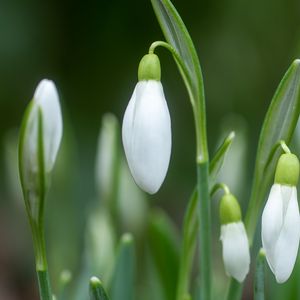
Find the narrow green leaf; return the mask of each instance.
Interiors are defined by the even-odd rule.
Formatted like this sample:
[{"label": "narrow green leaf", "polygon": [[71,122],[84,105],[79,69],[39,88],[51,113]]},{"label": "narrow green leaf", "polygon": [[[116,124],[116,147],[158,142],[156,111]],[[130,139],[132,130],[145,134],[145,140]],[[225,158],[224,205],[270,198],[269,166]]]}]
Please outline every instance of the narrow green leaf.
[{"label": "narrow green leaf", "polygon": [[135,281],[135,268],[136,260],[134,242],[132,235],[127,233],[122,236],[119,247],[119,252],[117,258],[116,264],[112,281],[111,292],[111,300],[133,300],[135,292],[134,293]]},{"label": "narrow green leaf", "polygon": [[163,287],[164,288],[165,298],[167,300],[174,300],[176,293],[176,287],[178,272],[179,251],[178,250],[178,236],[174,225],[170,219],[161,211],[156,211],[150,216],[149,235],[149,244],[151,252],[155,265],[157,271]]},{"label": "narrow green leaf", "polygon": [[198,200],[196,188],[189,201],[187,209],[185,215],[184,219],[183,232],[183,239],[180,257],[179,273],[177,289],[177,294],[176,299],[181,300],[188,299],[189,295],[190,281],[190,277],[192,269],[195,253],[197,241],[197,235],[199,223],[198,216],[198,209],[197,211],[198,204]]},{"label": "narrow green leaf", "polygon": [[255,232],[258,218],[268,189],[272,181],[274,174],[277,161],[282,150],[277,149],[271,162],[269,160],[270,154],[276,143],[280,140],[284,140],[287,144],[290,142],[299,117],[300,109],[300,60],[295,60],[287,71],[279,85],[272,100],[271,104],[266,115],[261,132],[258,147],[252,192],[245,220],[246,226],[251,243]]},{"label": "narrow green leaf", "polygon": [[90,292],[90,299],[93,300],[109,300],[109,299],[105,291],[101,281],[96,277],[92,277],[90,280],[89,286]]},{"label": "narrow green leaf", "polygon": [[232,143],[235,137],[235,133],[232,131],[224,140],[220,147],[218,149],[212,160],[211,160],[209,169],[210,175],[210,189],[213,187],[216,182],[217,177],[225,159],[226,154],[229,150]]},{"label": "narrow green leaf", "polygon": [[265,299],[264,292],[264,286],[265,286],[264,282],[264,278],[265,272],[264,273],[265,263],[265,253],[263,249],[261,249],[258,254],[256,262],[255,278],[254,285],[254,300],[263,300]]},{"label": "narrow green leaf", "polygon": [[168,0],[151,0],[154,11],[157,17],[158,21],[167,41],[176,51],[179,57],[174,56],[180,72],[182,76],[189,94],[193,108],[196,125],[197,147],[197,151],[198,159],[205,161],[208,159],[206,135],[205,99],[202,73],[198,56],[194,45],[186,27],[172,3]]}]

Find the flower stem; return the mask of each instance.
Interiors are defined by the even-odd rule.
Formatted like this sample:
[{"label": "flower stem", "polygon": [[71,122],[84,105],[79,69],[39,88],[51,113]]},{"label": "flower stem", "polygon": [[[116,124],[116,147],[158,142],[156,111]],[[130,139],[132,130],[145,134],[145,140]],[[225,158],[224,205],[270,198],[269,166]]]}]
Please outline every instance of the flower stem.
[{"label": "flower stem", "polygon": [[199,210],[199,249],[200,253],[199,260],[199,266],[201,279],[200,286],[201,300],[211,300],[211,214],[209,190],[209,159],[207,143],[205,104],[204,89],[202,73],[196,75],[196,86],[192,84],[195,80],[192,80],[190,73],[184,60],[174,47],[168,43],[163,41],[157,41],[152,43],[149,49],[149,54],[153,54],[156,47],[161,46],[167,49],[172,54],[187,89],[190,100],[192,106],[195,126],[196,140],[196,153],[197,175],[197,183]]},{"label": "flower stem", "polygon": [[199,237],[200,245],[199,243],[200,259],[199,263],[200,265],[200,291],[201,295],[200,299],[211,300],[211,209],[209,196],[208,181],[208,162],[202,162],[197,164],[197,180],[199,211],[200,214],[199,219]]},{"label": "flower stem", "polygon": [[264,292],[264,274],[265,258],[265,254],[264,249],[260,249],[260,250],[257,256],[256,265],[255,275],[254,288],[254,300],[263,300],[265,299]]},{"label": "flower stem", "polygon": [[212,196],[218,191],[216,190],[222,189],[225,194],[230,194],[230,191],[227,185],[223,183],[218,183],[214,185],[210,193],[210,196]]},{"label": "flower stem", "polygon": [[52,294],[50,284],[50,280],[48,271],[47,269],[45,270],[37,270],[37,274],[39,286],[40,296],[41,300],[52,300]]},{"label": "flower stem", "polygon": [[38,278],[40,296],[41,300],[52,300],[52,294],[51,290],[50,279],[48,271],[48,264],[47,262],[46,251],[44,233],[43,226],[41,226],[42,221],[38,223],[31,220],[31,226],[32,232],[33,242],[35,253],[36,270]]}]

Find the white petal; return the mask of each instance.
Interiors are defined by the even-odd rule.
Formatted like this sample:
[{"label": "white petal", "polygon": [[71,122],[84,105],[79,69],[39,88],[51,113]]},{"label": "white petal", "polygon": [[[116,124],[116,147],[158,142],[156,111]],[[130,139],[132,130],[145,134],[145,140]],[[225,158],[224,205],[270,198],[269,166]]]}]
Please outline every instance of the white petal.
[{"label": "white petal", "polygon": [[282,227],[283,221],[283,206],[281,188],[280,184],[274,184],[272,187],[262,215],[262,225],[261,232],[263,248],[265,249],[267,261],[272,271],[274,272],[275,261],[276,259],[274,251],[275,251],[275,246],[279,236]]},{"label": "white petal", "polygon": [[43,126],[44,156],[45,166],[46,172],[50,172],[53,167],[59,147],[62,135],[62,120],[61,111],[60,107],[58,94],[55,86],[53,82],[45,79],[41,81],[36,89],[33,99],[38,105],[41,109],[43,118]]},{"label": "white petal", "polygon": [[286,206],[286,210],[284,216],[284,220],[282,228],[276,244],[274,255],[275,259],[275,266],[274,271],[276,279],[278,283],[282,283],[286,281],[290,276],[292,272],[297,256],[299,244],[300,232],[300,220],[298,204],[297,199],[297,192],[296,187],[289,187],[291,191],[289,194],[290,198],[283,201],[287,201]]},{"label": "white petal", "polygon": [[244,281],[245,278],[249,271],[250,260],[249,245],[247,236],[244,225],[241,221],[236,223],[231,223],[221,226],[221,239],[223,246],[223,259],[225,267],[226,273],[234,278],[240,282]]},{"label": "white petal", "polygon": [[151,194],[157,192],[165,178],[169,163],[171,151],[171,125],[169,113],[162,86],[160,82],[152,80],[147,81],[142,81],[138,82],[130,100],[123,119],[122,135],[125,152],[131,172],[136,182],[142,189]]}]

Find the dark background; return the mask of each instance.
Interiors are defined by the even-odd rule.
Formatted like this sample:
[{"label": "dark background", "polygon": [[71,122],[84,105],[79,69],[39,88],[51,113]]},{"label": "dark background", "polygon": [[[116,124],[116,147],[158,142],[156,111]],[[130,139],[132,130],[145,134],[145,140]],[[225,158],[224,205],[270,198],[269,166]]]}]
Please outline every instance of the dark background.
[{"label": "dark background", "polygon": [[[94,176],[94,164],[97,140],[102,115],[106,112],[113,112],[120,122],[137,79],[137,67],[140,59],[147,51],[152,42],[163,38],[149,0],[116,1],[0,0],[0,138],[2,142],[0,152],[0,300],[36,299],[36,288],[31,240],[22,201],[18,195],[16,174],[12,165],[16,164],[14,149],[16,132],[19,127],[26,106],[31,99],[37,83],[44,77],[54,80],[61,95],[65,123],[69,133],[65,135],[70,152],[63,185],[69,194],[61,195],[59,201],[65,201],[65,214],[60,210],[48,214],[47,223],[50,232],[60,231],[49,218],[68,219],[65,226],[78,226],[74,236],[80,236],[84,227],[87,207],[95,195]],[[215,151],[221,137],[233,129],[237,130],[237,155],[232,157],[232,173],[224,175],[233,181],[231,187],[246,209],[258,137],[263,118],[280,79],[293,60],[300,55],[300,3],[296,0],[229,0],[225,1],[173,0],[175,5],[189,30],[199,54],[205,83],[208,125],[208,139],[211,155]],[[163,207],[180,228],[184,209],[195,182],[195,170],[194,165],[195,147],[192,114],[186,91],[172,59],[164,49],[158,49],[162,66],[162,79],[172,120],[173,148],[169,171],[165,183],[158,194],[150,198],[150,205]],[[74,244],[65,240],[65,248],[81,246]],[[218,228],[217,214],[213,218],[214,226]],[[55,257],[57,265],[66,258]],[[56,239],[49,233],[49,244]],[[238,178],[240,184],[234,185],[234,178]],[[290,298],[299,297],[297,290]],[[218,233],[216,228],[216,244]]]}]

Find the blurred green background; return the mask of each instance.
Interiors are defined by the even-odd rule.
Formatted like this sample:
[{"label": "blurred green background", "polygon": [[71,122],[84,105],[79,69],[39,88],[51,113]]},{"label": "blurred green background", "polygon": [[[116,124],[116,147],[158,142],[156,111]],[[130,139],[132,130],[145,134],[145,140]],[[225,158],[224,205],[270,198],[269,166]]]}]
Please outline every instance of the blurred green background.
[{"label": "blurred green background", "polygon": [[[37,83],[44,77],[54,80],[60,93],[63,106],[65,129],[63,148],[56,176],[53,180],[46,211],[49,253],[55,276],[65,267],[76,273],[81,269],[82,263],[80,256],[84,242],[84,233],[91,205],[97,202],[97,189],[94,178],[97,143],[102,116],[107,112],[113,112],[120,122],[137,79],[137,67],[140,59],[146,52],[152,41],[164,39],[149,2],[144,0],[116,1],[0,0],[0,138],[2,142],[0,152],[0,300],[37,299],[36,285],[30,233],[18,187],[16,152],[16,137],[26,105],[30,101]],[[226,179],[233,192],[239,197],[245,210],[247,204],[259,131],[265,113],[277,86],[288,67],[300,52],[300,3],[296,0],[282,0],[246,1],[240,0],[214,1],[189,0],[185,1],[173,0],[175,5],[189,30],[199,54],[203,72],[206,92],[208,125],[208,140],[212,155],[222,139],[231,130],[237,130],[237,136],[232,155],[228,159],[221,177]],[[162,80],[172,120],[173,148],[169,170],[164,185],[157,195],[148,198],[148,205],[152,207],[162,207],[176,224],[176,230],[180,230],[184,211],[195,182],[195,170],[194,165],[195,147],[192,114],[186,91],[172,59],[164,49],[158,49],[162,67]],[[213,210],[214,234],[214,265],[224,273],[220,256],[218,215],[216,206]],[[291,295],[280,298],[285,287],[276,288],[278,299],[300,299],[300,294],[294,283]],[[251,299],[251,282],[249,282],[243,299]],[[269,286],[273,287],[274,279],[268,270]],[[267,299],[275,299],[270,287]],[[297,278],[294,271],[293,284]]]}]

